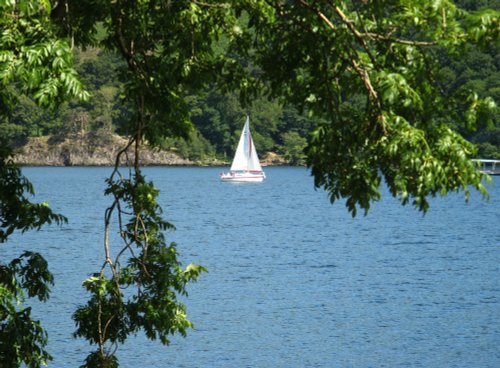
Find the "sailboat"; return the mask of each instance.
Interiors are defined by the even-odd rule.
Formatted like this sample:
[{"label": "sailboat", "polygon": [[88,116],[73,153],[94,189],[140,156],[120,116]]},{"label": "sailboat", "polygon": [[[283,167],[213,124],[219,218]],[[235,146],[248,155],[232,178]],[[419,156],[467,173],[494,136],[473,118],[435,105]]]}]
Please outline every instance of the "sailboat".
[{"label": "sailboat", "polygon": [[262,182],[266,177],[263,171],[254,145],[249,126],[250,124],[248,115],[245,123],[229,173],[220,173],[221,182]]}]

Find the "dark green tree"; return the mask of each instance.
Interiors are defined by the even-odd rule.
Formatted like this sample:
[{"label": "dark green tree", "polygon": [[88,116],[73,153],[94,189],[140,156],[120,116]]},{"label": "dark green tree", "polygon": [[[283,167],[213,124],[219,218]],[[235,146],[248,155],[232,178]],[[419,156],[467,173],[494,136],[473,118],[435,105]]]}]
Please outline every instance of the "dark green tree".
[{"label": "dark green tree", "polygon": [[[72,53],[68,44],[55,35],[50,17],[50,4],[46,1],[0,1],[0,23],[1,27],[0,42],[0,123],[8,124],[18,97],[22,94],[30,95],[38,104],[47,107],[53,107],[68,97],[84,99],[88,97],[77,77],[72,65]],[[37,368],[46,364],[51,357],[45,349],[47,335],[40,322],[31,318],[31,308],[23,306],[26,297],[35,297],[44,302],[48,297],[53,278],[43,257],[37,252],[25,251],[18,257],[0,262],[0,367],[18,367],[22,365],[32,368]],[[46,203],[38,204],[30,202],[29,196],[34,194],[33,187],[11,160],[12,153],[5,138],[0,133],[0,245],[4,246],[9,237],[16,231],[21,232],[39,228],[51,222],[62,223],[65,218],[52,212]]]},{"label": "dark green tree", "polygon": [[[115,168],[109,178],[106,193],[114,199],[106,212],[106,220],[103,268],[83,283],[90,294],[90,300],[75,311],[74,318],[77,325],[75,336],[84,338],[96,346],[96,350],[88,356],[83,367],[113,367],[119,365],[115,354],[117,345],[124,342],[130,334],[143,331],[149,339],[158,339],[164,344],[168,344],[170,334],[178,332],[184,335],[192,323],[186,318],[185,306],[177,300],[177,295],[186,293],[186,284],[197,278],[204,268],[193,264],[182,269],[177,257],[176,244],[166,242],[164,232],[173,226],[161,217],[161,209],[156,202],[158,191],[151,182],[146,181],[140,170],[140,147],[146,142],[152,145],[161,145],[166,136],[188,138],[192,131],[188,105],[184,98],[189,92],[200,89],[221,72],[225,64],[224,55],[216,54],[213,47],[217,34],[230,31],[231,9],[221,4],[202,5],[189,1],[165,2],[157,1],[119,2],[96,1],[91,9],[86,2],[67,3],[63,12],[56,19],[61,25],[61,31],[67,31],[66,24],[71,23],[71,37],[84,45],[95,42],[96,24],[102,24],[106,34],[100,41],[101,46],[120,55],[124,62],[119,74],[123,84],[124,102],[132,113],[131,119],[119,128],[130,136],[129,143],[118,155]],[[116,220],[122,244],[110,244],[108,234]],[[128,175],[123,174],[120,165],[129,163]]]},{"label": "dark green tree", "polygon": [[316,186],[326,188],[332,202],[343,196],[349,210],[354,216],[359,208],[368,210],[372,201],[380,198],[379,186],[384,179],[392,195],[398,197],[404,205],[410,202],[425,212],[429,206],[428,197],[462,189],[468,199],[470,185],[485,194],[481,176],[470,159],[475,153],[474,146],[450,128],[460,116],[456,111],[467,103],[465,114],[469,127],[475,127],[479,118],[493,112],[497,106],[491,98],[482,98],[470,91],[464,100],[444,94],[435,80],[441,66],[438,57],[443,50],[451,57],[456,57],[471,43],[484,47],[499,43],[499,13],[489,9],[471,15],[458,10],[452,1],[299,1],[248,2],[249,21],[236,48],[245,46],[245,40],[253,46],[252,58],[262,71],[261,77],[269,82],[270,96],[282,98],[322,120],[313,132],[306,151],[308,164],[314,176]]},{"label": "dark green tree", "polygon": [[[39,321],[31,319],[31,308],[24,306],[25,299],[36,297],[41,301],[45,301],[49,298],[50,287],[53,283],[53,277],[43,256],[37,252],[25,251],[20,256],[13,259],[9,262],[2,260],[0,264],[0,366],[11,367],[18,367],[23,364],[31,368],[38,368],[52,358],[45,349],[47,341],[47,335]],[[16,231],[23,232],[34,229],[38,230],[41,226],[54,222],[59,224],[66,221],[65,217],[53,213],[46,203],[37,204],[30,201],[27,196],[34,195],[34,190],[31,184],[22,174],[19,168],[14,165],[11,159],[12,153],[6,143],[5,139],[0,138],[0,245],[4,246],[9,237]]]},{"label": "dark green tree", "polygon": [[[424,211],[428,209],[428,197],[462,189],[468,197],[469,185],[485,193],[481,176],[470,160],[475,148],[451,128],[461,109],[469,127],[475,127],[479,118],[496,109],[493,100],[468,91],[466,99],[444,93],[438,83],[440,52],[454,57],[472,43],[484,48],[499,42],[499,13],[488,8],[469,14],[458,10],[450,0],[328,1],[324,0],[268,1],[255,0],[103,1],[57,1],[52,9],[49,1],[1,1],[0,71],[2,116],[7,116],[17,94],[30,94],[39,105],[53,107],[68,97],[87,98],[71,66],[71,52],[68,43],[53,36],[54,24],[58,24],[59,36],[84,47],[99,45],[120,56],[119,76],[123,84],[124,106],[130,119],[122,120],[121,131],[129,134],[130,140],[117,157],[116,166],[107,182],[111,203],[106,213],[103,267],[84,283],[91,298],[73,314],[78,327],[75,333],[97,346],[83,367],[118,367],[115,350],[130,334],[143,330],[148,338],[167,344],[171,333],[184,333],[191,325],[177,296],[205,269],[195,264],[182,268],[178,260],[175,244],[167,243],[164,231],[173,228],[163,217],[156,201],[158,190],[141,174],[139,150],[143,144],[160,145],[165,137],[188,137],[191,133],[190,106],[186,98],[216,82],[223,92],[238,91],[241,102],[248,103],[260,93],[296,107],[317,121],[305,152],[317,185],[328,189],[332,201],[344,196],[353,216],[360,207],[367,211],[372,201],[380,198],[379,187],[384,179],[392,194]],[[30,321],[28,313],[27,344],[19,347],[5,364],[30,364],[35,368],[49,358],[43,350],[44,338]],[[39,258],[27,253],[6,268],[20,276],[14,290],[29,290],[35,278],[25,275],[38,268],[44,286],[52,282]],[[51,213],[38,222],[39,214],[18,225],[15,217],[4,220],[5,229],[29,229],[59,218]],[[119,232],[121,244],[110,244],[109,231]],[[9,303],[3,300],[5,327],[9,325]],[[241,115],[219,119],[240,126]],[[274,121],[266,127],[268,136],[278,134]],[[1,284],[9,300],[18,297]],[[264,123],[270,115],[268,111],[260,117]],[[120,164],[129,164],[127,171],[120,168]],[[22,207],[14,209],[14,214],[22,213]],[[291,141],[290,137],[275,138]]]},{"label": "dark green tree", "polygon": [[283,134],[282,141],[283,139],[283,150],[284,158],[293,165],[302,165],[305,161],[305,155],[304,150],[307,144],[307,140],[294,131],[290,131]]}]

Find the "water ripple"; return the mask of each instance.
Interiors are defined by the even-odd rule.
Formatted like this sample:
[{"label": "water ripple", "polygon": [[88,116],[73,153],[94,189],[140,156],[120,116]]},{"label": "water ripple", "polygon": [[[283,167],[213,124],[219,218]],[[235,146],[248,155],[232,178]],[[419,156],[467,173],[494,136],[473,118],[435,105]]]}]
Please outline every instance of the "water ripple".
[{"label": "water ripple", "polygon": [[[209,268],[209,272],[189,288],[188,315],[196,325],[185,340],[175,336],[170,347],[164,347],[140,334],[118,350],[123,368],[144,367],[292,368],[311,367],[325,368],[338,367],[472,367],[491,368],[500,366],[500,284],[500,230],[497,225],[500,219],[500,178],[495,178],[490,201],[484,202],[474,193],[468,205],[460,195],[432,199],[430,212],[425,216],[387,197],[374,204],[369,216],[351,219],[342,201],[331,207],[324,192],[314,191],[310,175],[302,168],[267,168],[268,180],[260,185],[233,186],[220,184],[216,175],[222,168],[147,168],[145,172],[161,191],[160,196],[167,218],[176,225],[178,231],[167,233],[167,239],[177,242],[184,263],[197,262]],[[75,327],[70,316],[86,296],[81,284],[91,271],[98,270],[102,263],[102,215],[110,200],[98,195],[104,188],[103,178],[110,172],[105,168],[26,168],[25,172],[33,181],[40,200],[48,200],[55,209],[70,217],[70,224],[61,229],[54,227],[13,239],[11,248],[0,247],[2,259],[17,253],[16,245],[29,244],[46,254],[56,279],[52,297],[47,304],[34,303],[34,310],[50,333],[49,351],[55,356],[54,367],[73,367],[81,365],[90,348],[86,342],[70,337]]]}]

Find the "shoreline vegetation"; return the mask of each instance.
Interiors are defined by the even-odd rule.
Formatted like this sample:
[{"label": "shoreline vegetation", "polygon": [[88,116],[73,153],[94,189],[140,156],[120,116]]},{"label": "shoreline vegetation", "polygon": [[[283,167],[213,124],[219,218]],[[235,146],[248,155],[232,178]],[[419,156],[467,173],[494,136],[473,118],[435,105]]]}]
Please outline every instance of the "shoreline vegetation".
[{"label": "shoreline vegetation", "polygon": [[[0,2],[0,162],[0,241],[14,247],[0,263],[0,367],[42,368],[51,362],[49,332],[37,318],[41,313],[31,308],[47,301],[59,272],[49,271],[50,254],[41,254],[39,244],[53,243],[50,238],[21,245],[9,238],[48,225],[64,225],[78,215],[85,217],[85,227],[56,232],[69,242],[81,239],[74,253],[54,251],[75,258],[82,247],[92,252],[90,263],[83,263],[83,290],[71,294],[71,301],[61,306],[74,323],[72,336],[88,343],[79,359],[82,368],[119,368],[124,352],[130,348],[139,360],[143,344],[128,339],[138,334],[167,346],[176,335],[185,336],[193,327],[185,302],[189,287],[208,270],[200,264],[188,263],[166,233],[176,228],[164,215],[185,208],[185,196],[194,197],[198,184],[179,197],[160,201],[160,189],[142,171],[141,166],[226,162],[232,159],[245,115],[252,120],[252,137],[265,165],[274,151],[293,165],[307,163],[313,182],[331,204],[340,201],[352,217],[369,212],[372,204],[387,196],[426,214],[434,197],[462,191],[466,202],[474,189],[486,199],[485,178],[471,158],[500,156],[500,47],[500,0],[482,0],[474,7],[469,0],[329,1],[99,1],[12,0]],[[66,217],[51,210],[47,202],[31,202],[36,188],[12,160],[20,164],[59,166],[108,165],[101,184],[85,187],[85,194],[66,181],[61,183],[75,201],[53,186],[62,202],[74,202]],[[195,219],[207,204],[201,196],[185,219],[188,231],[203,229],[184,240],[197,245],[209,232]],[[233,192],[234,199],[222,194],[214,209],[239,226],[247,224],[227,216],[226,206],[241,201],[256,205]],[[331,240],[302,220],[282,223],[288,240],[287,227],[301,227],[315,238]],[[90,219],[99,221],[98,254],[88,247]],[[261,202],[272,201],[283,193],[297,207],[293,192],[278,185],[277,194],[261,191],[268,196],[254,199]],[[107,203],[85,209],[88,195],[101,202],[104,193]],[[321,228],[328,225],[328,218],[304,215]],[[227,254],[229,263],[237,263],[238,253]],[[283,218],[283,202],[278,199],[278,219]],[[315,258],[323,256],[321,249],[308,252]],[[188,257],[199,258],[191,249],[188,243]],[[263,220],[264,225],[274,224],[267,216]],[[249,211],[238,211],[247,221]],[[81,186],[85,184],[83,177],[75,177]],[[295,189],[298,183],[284,180]],[[72,267],[62,262],[64,271]]]},{"label": "shoreline vegetation", "polygon": [[[117,152],[128,144],[126,138],[113,133],[97,138],[92,132],[85,134],[76,134],[59,140],[52,136],[30,137],[27,143],[16,150],[12,160],[19,166],[42,166],[53,167],[76,166],[114,166]],[[211,157],[207,157],[197,160],[186,158],[174,150],[166,150],[155,148],[140,148],[140,161],[142,166],[223,166],[230,165],[232,161]],[[260,160],[266,166],[292,165],[279,154],[272,152],[266,152]],[[126,165],[132,158],[124,157],[121,164]]]}]

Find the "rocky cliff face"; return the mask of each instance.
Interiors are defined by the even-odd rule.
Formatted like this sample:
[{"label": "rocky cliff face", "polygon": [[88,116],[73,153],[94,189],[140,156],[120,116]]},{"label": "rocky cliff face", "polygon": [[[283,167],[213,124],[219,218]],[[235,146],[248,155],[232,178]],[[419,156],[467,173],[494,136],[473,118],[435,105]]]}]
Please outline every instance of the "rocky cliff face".
[{"label": "rocky cliff face", "polygon": [[[45,137],[32,138],[26,145],[16,151],[14,158],[15,162],[20,165],[45,166],[110,166],[115,164],[116,154],[127,145],[127,140],[117,135],[111,135],[98,139],[88,136],[80,136],[68,137],[61,141],[55,142],[53,138]],[[182,158],[174,152],[146,149],[140,150],[140,159],[141,165],[192,165],[196,163]],[[128,159],[124,154],[124,160]],[[125,160],[120,163],[124,164]]]},{"label": "rocky cliff face", "polygon": [[[88,135],[75,135],[59,140],[49,136],[31,138],[27,144],[17,150],[14,157],[14,162],[19,165],[26,166],[113,166],[115,162],[117,153],[127,145],[127,139],[114,134],[98,137]],[[202,163],[191,161],[183,158],[175,152],[150,149],[141,149],[140,154],[141,165],[149,166],[154,165],[201,165]],[[289,164],[280,155],[268,151],[261,159],[261,165],[266,166],[276,166]],[[203,165],[229,165],[230,162],[215,161],[210,163],[203,163]],[[125,164],[127,158],[124,154],[121,164]],[[129,160],[133,158],[129,155]]]},{"label": "rocky cliff face", "polygon": [[272,152],[267,152],[260,161],[261,161],[262,166],[282,166],[290,164],[281,156],[276,153]]}]

